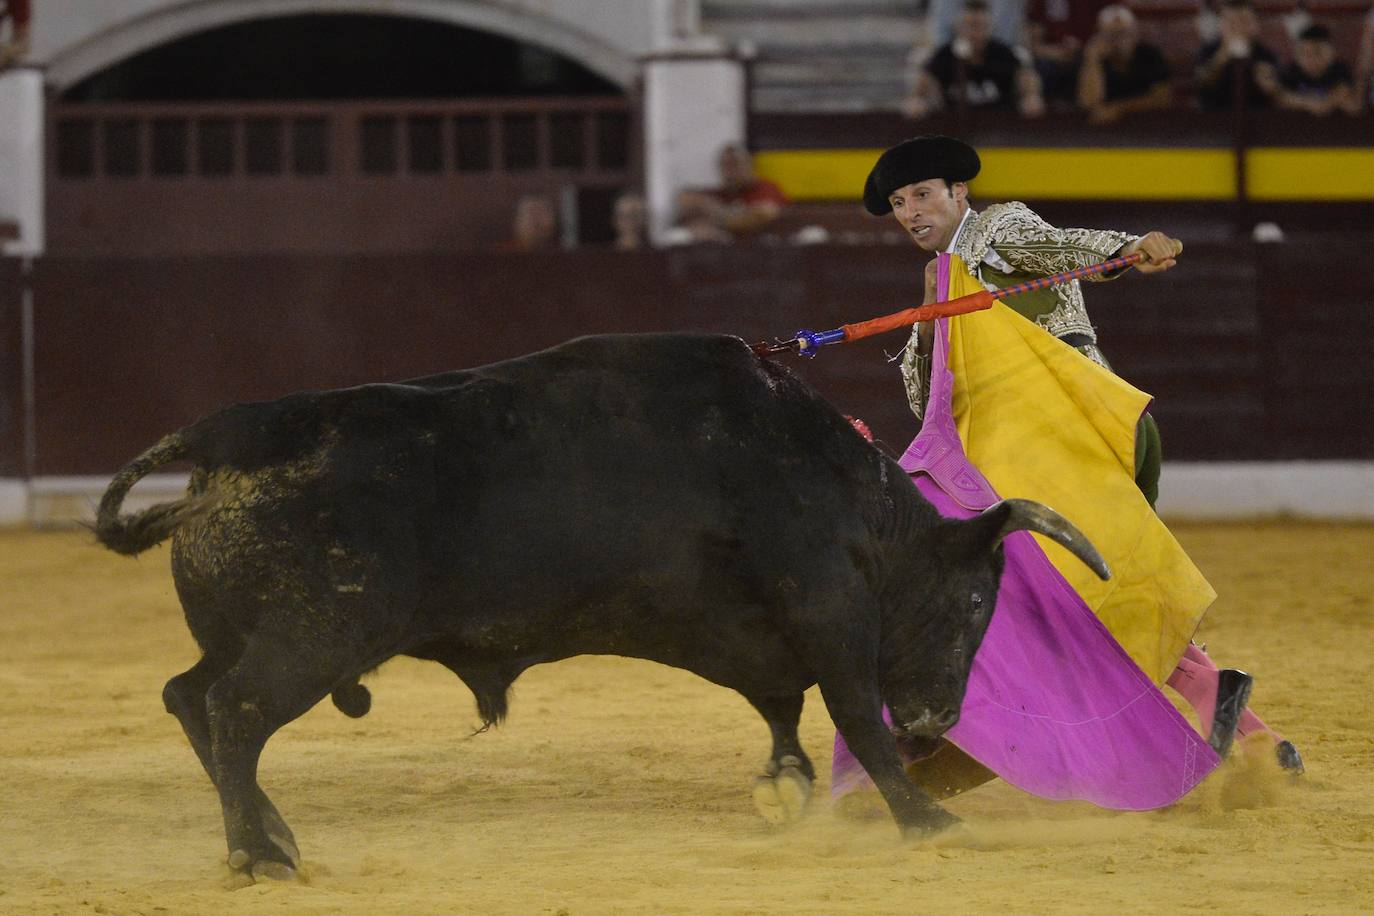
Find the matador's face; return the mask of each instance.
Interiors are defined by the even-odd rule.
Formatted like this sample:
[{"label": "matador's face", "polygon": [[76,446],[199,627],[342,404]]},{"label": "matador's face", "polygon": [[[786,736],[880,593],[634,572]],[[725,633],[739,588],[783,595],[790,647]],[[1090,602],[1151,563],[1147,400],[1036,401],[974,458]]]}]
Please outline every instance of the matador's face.
[{"label": "matador's face", "polygon": [[967,208],[967,185],[962,182],[948,183],[942,179],[930,179],[907,185],[892,192],[889,196],[893,214],[918,247],[925,252],[941,252],[947,248]]}]

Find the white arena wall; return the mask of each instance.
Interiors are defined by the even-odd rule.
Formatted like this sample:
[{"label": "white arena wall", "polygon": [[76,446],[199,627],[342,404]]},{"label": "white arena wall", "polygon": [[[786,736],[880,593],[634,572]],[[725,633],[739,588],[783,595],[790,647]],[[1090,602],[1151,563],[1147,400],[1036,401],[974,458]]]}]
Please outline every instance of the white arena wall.
[{"label": "white arena wall", "polygon": [[89,75],[141,51],[204,30],[247,20],[299,14],[369,14],[423,18],[510,36],[562,53],[618,84],[629,88],[637,75],[637,58],[672,44],[675,34],[695,27],[697,2],[678,0],[97,0],[35,0],[29,62],[46,68],[49,85],[59,92]]}]

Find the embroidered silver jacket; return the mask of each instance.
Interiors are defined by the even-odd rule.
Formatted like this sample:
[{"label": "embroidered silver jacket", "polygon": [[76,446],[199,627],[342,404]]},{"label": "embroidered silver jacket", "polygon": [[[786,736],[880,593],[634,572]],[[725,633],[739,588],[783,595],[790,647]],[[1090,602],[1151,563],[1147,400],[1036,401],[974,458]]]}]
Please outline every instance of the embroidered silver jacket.
[{"label": "embroidered silver jacket", "polygon": [[[1105,260],[1139,236],[1117,231],[1053,227],[1021,201],[991,205],[968,216],[954,242],[953,248],[986,289],[994,290],[1032,278],[1066,271]],[[1096,333],[1088,317],[1079,281],[1072,281],[1040,292],[1006,300],[1007,304],[1057,337],[1080,334],[1089,342],[1078,349],[1094,361],[1107,365],[1096,345]],[[901,367],[912,410],[920,418],[923,414],[929,376],[928,360],[916,355],[916,331],[914,327]],[[1100,275],[1091,280],[1111,279]]]}]

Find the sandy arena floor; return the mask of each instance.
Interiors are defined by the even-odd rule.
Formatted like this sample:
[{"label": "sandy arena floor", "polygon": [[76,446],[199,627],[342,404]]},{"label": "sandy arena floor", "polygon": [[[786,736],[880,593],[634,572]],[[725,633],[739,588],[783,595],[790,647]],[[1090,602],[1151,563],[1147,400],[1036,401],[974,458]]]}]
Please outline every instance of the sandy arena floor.
[{"label": "sandy arena floor", "polygon": [[[851,820],[832,814],[823,780],[808,818],[790,829],[769,830],[751,808],[750,781],[768,751],[767,728],[741,697],[670,668],[613,658],[585,658],[534,669],[516,684],[511,719],[504,728],[469,739],[476,717],[467,689],[439,666],[395,660],[369,680],[375,702],[368,718],[350,721],[325,703],[277,735],[264,756],[261,779],[302,843],[306,883],[231,887],[217,800],[174,719],[162,711],[161,686],[197,657],[172,589],[165,548],[131,561],[100,550],[85,533],[0,533],[0,913],[260,913],[807,913],[1176,912],[1193,906],[1226,913],[1374,912],[1374,527],[1278,524],[1180,527],[1178,534],[1222,595],[1200,634],[1220,662],[1245,666],[1258,676],[1253,705],[1301,747],[1309,774],[1292,786],[1263,753],[1234,761],[1173,810],[1126,815],[1037,799],[998,783],[949,803],[965,819],[980,848],[905,846],[887,819]],[[801,728],[817,768],[828,768],[831,727],[814,690]]]}]

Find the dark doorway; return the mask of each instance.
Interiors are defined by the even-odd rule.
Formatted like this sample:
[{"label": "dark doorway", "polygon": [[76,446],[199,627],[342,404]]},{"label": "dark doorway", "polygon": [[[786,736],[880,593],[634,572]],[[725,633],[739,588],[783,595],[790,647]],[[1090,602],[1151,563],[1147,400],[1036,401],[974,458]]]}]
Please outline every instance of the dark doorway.
[{"label": "dark doorway", "polygon": [[65,101],[224,101],[566,96],[621,96],[621,88],[571,59],[546,49],[503,36],[428,20],[370,15],[303,15],[255,20],[212,29],[140,53],[81,81],[62,95]]}]

